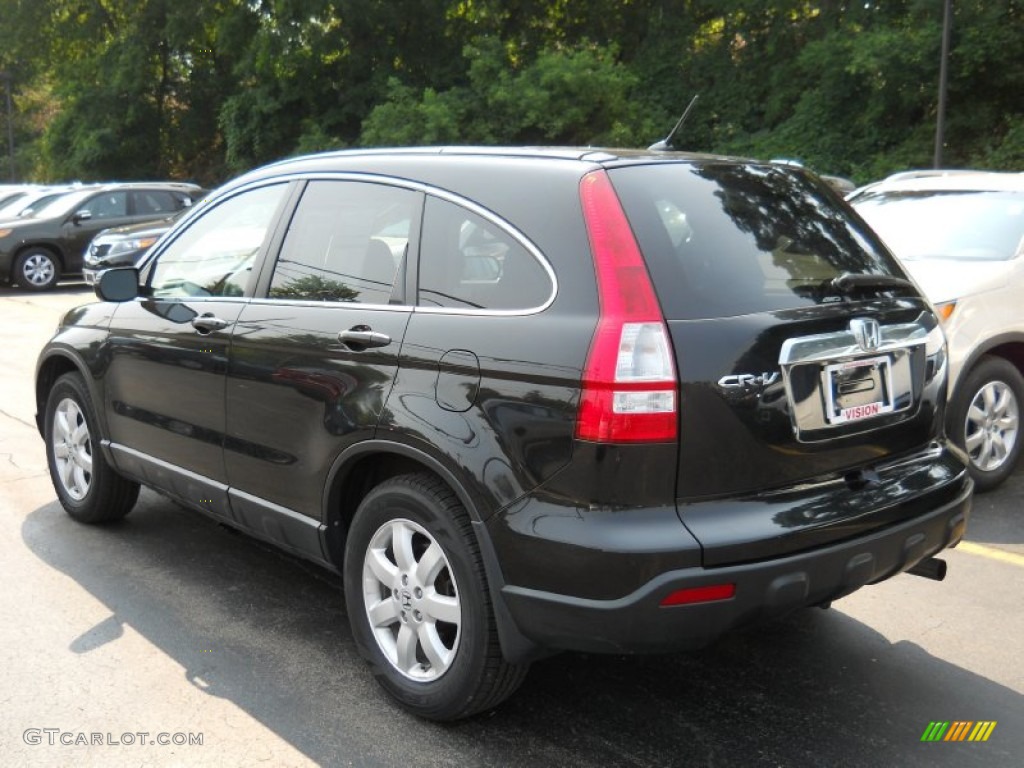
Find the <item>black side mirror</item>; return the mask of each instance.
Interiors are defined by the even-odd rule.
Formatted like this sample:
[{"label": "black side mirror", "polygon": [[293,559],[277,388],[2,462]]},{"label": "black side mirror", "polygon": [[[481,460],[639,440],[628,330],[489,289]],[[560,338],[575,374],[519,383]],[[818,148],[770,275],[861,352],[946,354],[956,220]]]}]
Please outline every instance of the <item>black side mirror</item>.
[{"label": "black side mirror", "polygon": [[139,296],[139,271],[132,267],[104,269],[99,275],[95,287],[95,293],[100,300],[114,302],[127,302]]},{"label": "black side mirror", "polygon": [[80,210],[73,215],[71,220],[74,225],[77,225],[85,221],[88,221],[92,219],[92,215],[91,211],[87,210]]}]

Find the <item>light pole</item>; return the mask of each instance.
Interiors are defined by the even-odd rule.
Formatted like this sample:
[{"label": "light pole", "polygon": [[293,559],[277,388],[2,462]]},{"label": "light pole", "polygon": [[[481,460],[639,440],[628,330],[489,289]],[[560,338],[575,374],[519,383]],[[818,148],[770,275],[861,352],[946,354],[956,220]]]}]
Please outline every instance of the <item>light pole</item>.
[{"label": "light pole", "polygon": [[9,173],[11,182],[16,181],[14,136],[13,125],[12,92],[12,83],[13,77],[10,72],[0,72],[0,80],[4,81],[6,85],[6,104],[7,126],[9,157]]},{"label": "light pole", "polygon": [[943,149],[945,129],[945,118],[948,78],[948,63],[952,18],[952,0],[944,0],[944,8],[940,68],[936,131],[933,162],[933,167],[937,169],[941,168],[943,161]]}]

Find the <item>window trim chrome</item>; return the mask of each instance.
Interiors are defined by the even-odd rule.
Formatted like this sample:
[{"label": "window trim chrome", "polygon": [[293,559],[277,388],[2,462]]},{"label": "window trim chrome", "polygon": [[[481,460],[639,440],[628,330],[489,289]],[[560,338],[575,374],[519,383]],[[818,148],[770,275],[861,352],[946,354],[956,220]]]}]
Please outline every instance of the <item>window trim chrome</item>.
[{"label": "window trim chrome", "polygon": [[[229,191],[231,197],[253,188],[281,182],[344,181],[381,184],[417,192],[450,202],[479,216],[502,230],[523,247],[540,265],[549,279],[550,291],[547,299],[540,305],[519,309],[471,309],[421,306],[415,303],[393,304],[374,304],[351,302],[312,301],[301,299],[279,299],[267,297],[251,297],[251,302],[324,307],[346,307],[378,310],[383,309],[429,314],[508,317],[536,315],[546,310],[554,303],[559,291],[559,283],[554,269],[538,247],[523,233],[493,212],[478,203],[455,193],[426,183],[379,174],[348,171],[320,171],[285,174],[263,179]],[[266,259],[276,266],[279,253],[267,254]],[[421,261],[420,243],[416,243],[417,264]],[[218,198],[214,200],[211,210],[222,201]]]}]

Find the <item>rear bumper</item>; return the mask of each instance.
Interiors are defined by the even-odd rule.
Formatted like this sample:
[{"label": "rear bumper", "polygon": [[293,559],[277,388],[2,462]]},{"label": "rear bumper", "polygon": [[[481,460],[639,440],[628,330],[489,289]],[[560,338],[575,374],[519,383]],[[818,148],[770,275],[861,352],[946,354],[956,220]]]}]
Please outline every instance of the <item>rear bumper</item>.
[{"label": "rear bumper", "polygon": [[[500,590],[510,616],[522,635],[544,648],[615,653],[659,652],[701,647],[727,631],[799,608],[828,601],[903,572],[921,560],[957,543],[964,535],[970,511],[972,484],[965,474],[958,479],[958,493],[939,508],[853,539],[782,557],[750,563],[709,568],[690,567],[663,572],[626,596],[608,600],[590,599],[510,585]],[[677,590],[727,583],[736,585],[733,598],[712,602],[662,608],[661,600]]]}]

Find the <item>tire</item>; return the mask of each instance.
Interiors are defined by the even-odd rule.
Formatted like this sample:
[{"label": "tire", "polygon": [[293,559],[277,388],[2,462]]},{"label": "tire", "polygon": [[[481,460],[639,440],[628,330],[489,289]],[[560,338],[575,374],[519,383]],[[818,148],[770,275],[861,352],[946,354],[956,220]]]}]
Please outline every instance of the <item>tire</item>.
[{"label": "tire", "polygon": [[29,290],[38,291],[50,290],[55,287],[61,272],[60,264],[56,256],[50,251],[44,248],[30,248],[19,255],[15,262],[14,281],[20,286]]},{"label": "tire", "polygon": [[[482,561],[466,511],[449,487],[433,475],[425,473],[392,477],[371,490],[360,505],[347,539],[343,572],[347,607],[355,643],[382,687],[402,707],[418,716],[439,721],[456,720],[493,708],[519,688],[529,665],[509,665],[502,656]],[[396,550],[395,541],[405,545]]]},{"label": "tire", "polygon": [[952,410],[951,435],[955,442],[967,452],[970,459],[969,470],[979,492],[989,491],[999,486],[1015,469],[1022,448],[1021,414],[1024,403],[1024,379],[1016,367],[1003,358],[987,356],[981,359],[965,378],[956,395]]},{"label": "tire", "polygon": [[120,519],[130,512],[138,499],[139,485],[118,475],[106,461],[99,447],[98,424],[84,380],[78,373],[68,373],[57,379],[47,398],[44,430],[47,460],[52,481],[60,502],[68,514],[77,521],[89,524],[105,523]]}]

